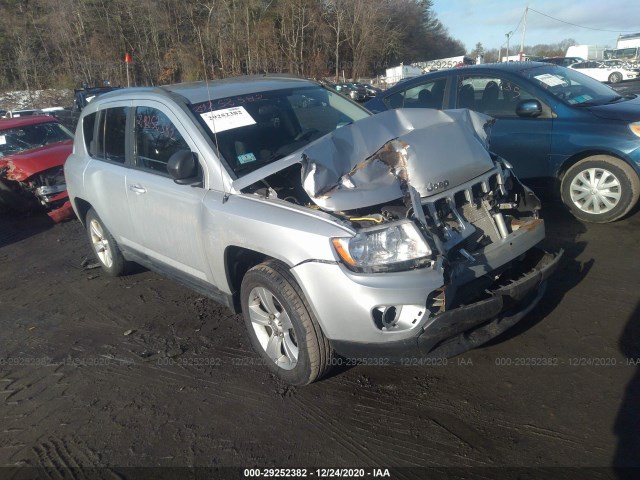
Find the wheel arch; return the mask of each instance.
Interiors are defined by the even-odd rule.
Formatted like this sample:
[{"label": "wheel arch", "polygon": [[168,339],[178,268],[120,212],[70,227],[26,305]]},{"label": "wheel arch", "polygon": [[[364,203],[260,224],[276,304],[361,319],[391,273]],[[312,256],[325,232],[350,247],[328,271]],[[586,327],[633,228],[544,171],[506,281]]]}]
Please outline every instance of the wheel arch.
[{"label": "wheel arch", "polygon": [[86,216],[89,210],[93,208],[91,204],[82,198],[76,197],[74,200],[74,202],[79,219],[82,224],[86,226]]},{"label": "wheel arch", "polygon": [[612,157],[624,162],[632,168],[640,178],[640,173],[637,166],[622,155],[616,152],[612,152],[611,150],[603,149],[591,149],[576,153],[571,156],[561,164],[557,171],[556,175],[557,187],[559,188],[568,170],[579,162],[593,156],[604,155]]},{"label": "wheel arch", "polygon": [[224,256],[224,262],[225,274],[229,290],[232,295],[233,307],[234,313],[242,313],[240,298],[240,288],[245,274],[253,267],[268,260],[278,260],[261,252],[233,245],[225,247]]}]

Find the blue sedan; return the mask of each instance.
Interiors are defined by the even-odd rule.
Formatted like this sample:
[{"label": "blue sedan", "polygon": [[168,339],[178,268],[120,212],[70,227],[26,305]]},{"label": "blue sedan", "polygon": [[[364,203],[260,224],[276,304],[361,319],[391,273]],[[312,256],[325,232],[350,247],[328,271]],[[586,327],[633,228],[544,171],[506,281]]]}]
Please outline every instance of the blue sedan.
[{"label": "blue sedan", "polygon": [[546,63],[525,62],[517,63],[482,65],[450,69],[423,75],[406,81],[380,94],[365,104],[373,113],[395,108],[466,108],[484,113],[497,119],[491,130],[491,149],[512,164],[517,175],[533,186],[551,186],[576,217],[584,221],[603,223],[621,218],[631,210],[640,196],[640,99],[635,95],[622,96],[607,86],[574,70]]}]

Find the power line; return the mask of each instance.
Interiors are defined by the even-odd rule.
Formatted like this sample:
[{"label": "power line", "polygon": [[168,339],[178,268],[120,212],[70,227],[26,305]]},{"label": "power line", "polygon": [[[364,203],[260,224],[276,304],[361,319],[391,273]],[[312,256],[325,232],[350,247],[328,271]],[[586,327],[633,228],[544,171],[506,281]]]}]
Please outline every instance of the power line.
[{"label": "power line", "polygon": [[529,7],[529,11],[532,11],[548,18],[570,25],[580,28],[598,31],[617,33],[635,33],[635,31],[627,30],[614,30],[602,29],[590,27],[579,25],[559,19],[538,11]]},{"label": "power line", "polygon": [[[513,35],[518,29],[524,17],[525,13],[523,13],[518,23],[515,28],[510,31],[511,35],[509,36],[513,36]],[[506,45],[507,41],[505,40],[501,46],[501,47]]]},{"label": "power line", "polygon": [[519,21],[517,25],[514,29],[511,30],[512,33],[515,33],[518,29],[521,24],[525,14],[524,12],[522,16],[521,16]]}]

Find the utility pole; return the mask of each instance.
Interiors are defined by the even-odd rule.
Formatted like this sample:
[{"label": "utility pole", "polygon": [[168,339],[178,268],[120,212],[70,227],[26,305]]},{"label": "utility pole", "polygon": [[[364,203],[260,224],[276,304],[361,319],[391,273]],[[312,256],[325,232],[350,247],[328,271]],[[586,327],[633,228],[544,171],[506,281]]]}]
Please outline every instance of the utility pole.
[{"label": "utility pole", "polygon": [[509,60],[509,41],[511,36],[513,32],[509,31],[511,32],[506,33],[506,61],[508,64]]},{"label": "utility pole", "polygon": [[522,63],[523,59],[523,50],[525,38],[526,28],[527,23],[528,5],[527,6],[524,15],[523,31],[522,32],[520,48],[520,60]]}]

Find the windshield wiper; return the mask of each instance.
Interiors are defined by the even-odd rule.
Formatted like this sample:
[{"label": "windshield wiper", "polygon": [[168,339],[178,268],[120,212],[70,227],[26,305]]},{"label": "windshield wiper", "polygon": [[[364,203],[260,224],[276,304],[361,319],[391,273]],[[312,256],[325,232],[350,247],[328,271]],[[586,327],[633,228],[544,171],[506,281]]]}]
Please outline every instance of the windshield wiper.
[{"label": "windshield wiper", "polygon": [[585,101],[587,102],[583,102],[575,104],[575,106],[579,107],[583,107],[596,106],[602,104],[598,101]]},{"label": "windshield wiper", "polygon": [[622,96],[614,96],[607,100],[603,101],[602,99],[596,100],[591,100],[575,104],[575,106],[584,107],[595,106],[613,103],[623,98]]}]

